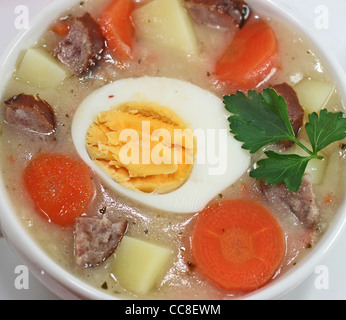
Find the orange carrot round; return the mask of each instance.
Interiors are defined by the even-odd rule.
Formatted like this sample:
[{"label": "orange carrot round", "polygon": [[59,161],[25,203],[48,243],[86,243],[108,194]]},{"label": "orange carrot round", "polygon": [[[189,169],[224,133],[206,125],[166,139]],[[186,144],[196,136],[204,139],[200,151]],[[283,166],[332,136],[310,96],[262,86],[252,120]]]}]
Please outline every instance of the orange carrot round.
[{"label": "orange carrot round", "polygon": [[273,69],[277,67],[278,61],[278,43],[273,29],[265,21],[259,20],[252,23],[246,24],[235,36],[223,54],[216,63],[214,73],[219,80],[227,82],[233,88],[240,90],[244,90],[253,89],[266,79]]},{"label": "orange carrot round", "polygon": [[51,30],[57,34],[62,36],[66,36],[68,34],[70,27],[69,22],[64,20],[60,20],[51,26]]},{"label": "orange carrot round", "polygon": [[270,211],[262,205],[253,201],[237,199],[233,200],[226,200],[218,204],[209,206],[200,213],[195,223],[192,240],[192,253],[197,266],[204,275],[226,290],[247,292],[259,288],[271,279],[280,265],[285,252],[285,241],[284,234],[279,224]]},{"label": "orange carrot round", "polygon": [[134,4],[132,0],[114,0],[101,14],[99,21],[100,27],[105,38],[110,51],[113,56],[127,59],[132,57],[132,43],[134,36],[134,29],[130,17],[134,8]]},{"label": "orange carrot round", "polygon": [[45,153],[39,155],[31,161],[24,171],[24,180],[25,186],[39,213],[43,215],[49,221],[61,226],[66,226],[72,224],[76,218],[85,213],[86,209],[93,197],[95,192],[90,169],[85,163],[68,156],[61,154],[53,154]]}]

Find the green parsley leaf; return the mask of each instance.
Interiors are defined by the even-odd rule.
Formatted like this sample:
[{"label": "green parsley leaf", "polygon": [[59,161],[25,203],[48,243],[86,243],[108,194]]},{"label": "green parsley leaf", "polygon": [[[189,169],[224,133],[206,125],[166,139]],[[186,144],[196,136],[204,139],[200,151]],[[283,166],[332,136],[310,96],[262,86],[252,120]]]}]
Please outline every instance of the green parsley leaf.
[{"label": "green parsley leaf", "polygon": [[306,168],[311,158],[309,157],[305,157],[294,154],[283,154],[277,153],[273,151],[268,151],[264,153],[268,157],[257,162],[258,167],[250,172],[250,176],[257,179],[266,179],[267,184],[273,185],[278,184],[285,182],[287,189],[297,192],[302,182],[303,176]]},{"label": "green parsley leaf", "polygon": [[275,90],[269,88],[264,90],[262,94],[252,90],[248,92],[248,97],[239,90],[235,95],[224,96],[224,103],[227,110],[233,114],[229,119],[231,132],[233,133],[238,141],[244,142],[242,147],[252,153],[254,153],[269,144],[280,141],[289,140],[295,140],[295,135],[289,120],[286,103],[283,97],[278,95]]},{"label": "green parsley leaf", "polygon": [[332,143],[344,139],[346,136],[346,118],[343,118],[343,112],[333,113],[329,112],[325,109],[322,109],[318,117],[316,112],[309,115],[309,123],[306,124],[305,128],[312,146],[314,154],[316,154],[323,149]]},{"label": "green parsley leaf", "polygon": [[292,141],[308,153],[306,157],[295,154],[283,154],[272,151],[265,152],[266,158],[258,161],[257,167],[250,172],[250,176],[257,179],[265,179],[268,184],[277,184],[285,182],[287,189],[292,191],[297,192],[302,182],[303,176],[309,161],[313,159],[324,159],[317,153],[332,143],[346,138],[346,120],[343,116],[343,112],[333,113],[325,109],[321,110],[319,115],[315,112],[309,115],[309,121],[305,126],[313,151],[304,145],[296,138],[288,115],[286,102],[283,97],[277,94],[275,90],[268,88],[259,93],[252,90],[248,92],[248,96],[239,91],[234,95],[224,96],[224,103],[227,110],[233,114],[228,118],[231,131],[237,140],[243,142],[243,148],[253,153],[272,143],[288,140]]}]

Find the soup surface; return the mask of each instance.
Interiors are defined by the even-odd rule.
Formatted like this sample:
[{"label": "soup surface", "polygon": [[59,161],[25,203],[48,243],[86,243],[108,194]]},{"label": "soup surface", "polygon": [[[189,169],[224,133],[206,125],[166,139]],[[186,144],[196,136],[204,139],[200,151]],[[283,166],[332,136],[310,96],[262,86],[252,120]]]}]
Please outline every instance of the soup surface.
[{"label": "soup surface", "polygon": [[[208,199],[206,208],[236,200],[259,204],[269,211],[282,233],[284,249],[268,279],[248,287],[243,285],[229,287],[225,282],[219,282],[220,275],[211,276],[213,267],[204,267],[195,243],[198,222],[208,209],[189,212],[176,212],[167,204],[167,210],[158,209],[115,190],[92,169],[90,177],[92,191],[88,194],[83,179],[84,166],[78,169],[79,178],[74,177],[72,171],[62,173],[67,180],[82,183],[74,197],[86,195],[85,206],[71,218],[71,209],[67,210],[70,215],[62,224],[60,217],[54,218],[40,214],[35,196],[30,191],[35,179],[33,161],[45,155],[62,155],[81,161],[72,137],[73,127],[78,108],[92,92],[118,80],[145,77],[177,79],[195,85],[220,99],[241,89],[244,93],[251,89],[260,90],[284,84],[285,91],[276,90],[289,102],[286,95],[290,87],[296,93],[303,108],[302,122],[308,122],[308,114],[323,108],[335,113],[344,111],[344,105],[327,70],[310,43],[295,30],[274,18],[261,15],[251,8],[251,14],[239,18],[239,12],[233,7],[233,21],[215,26],[211,11],[198,1],[168,1],[174,13],[169,15],[170,23],[187,19],[179,26],[172,25],[168,27],[156,21],[155,29],[150,27],[153,18],[169,19],[158,1],[86,0],[62,13],[41,36],[32,48],[48,54],[64,78],[55,85],[36,80],[43,74],[37,64],[29,80],[23,70],[27,54],[23,53],[2,97],[1,130],[1,163],[2,173],[16,213],[27,231],[50,257],[69,272],[91,285],[116,297],[142,299],[227,299],[241,296],[271,282],[296,265],[315,245],[328,227],[344,196],[345,188],[345,139],[331,143],[321,151],[325,160],[314,159],[309,165],[299,192],[293,192],[279,186],[266,186],[264,181],[250,177],[250,171],[258,166],[257,161],[264,158],[266,151],[271,150],[285,154],[299,153],[297,145],[285,146],[278,143],[272,143],[251,154],[239,148],[234,149],[249,159],[249,164],[229,186],[220,190],[210,185],[212,197]],[[242,71],[231,70],[230,75],[220,67],[224,54],[230,50],[230,45],[241,46],[239,38],[246,38],[251,26],[257,23],[270,35],[272,31],[276,39],[275,46],[268,40],[268,49],[277,50],[277,57],[267,59],[253,75],[245,74],[242,81]],[[89,218],[99,221],[104,218],[115,223],[126,221],[111,252],[96,263],[85,261],[83,256],[77,258],[80,220]],[[55,117],[53,130],[43,133],[20,126],[9,118],[9,108],[20,100],[20,94],[35,97],[36,101],[48,102]],[[171,170],[184,170],[170,164],[157,167],[150,162],[151,167],[127,169],[126,176],[131,172],[131,185],[135,185],[139,193],[154,197],[157,185],[168,195],[194,177],[188,169],[179,184],[166,184]],[[165,120],[162,105],[128,106],[120,121],[128,130],[139,112],[152,126],[159,117],[163,127],[169,129],[181,121]],[[105,40],[98,45],[87,26],[93,23],[100,25],[110,11],[121,39],[115,40],[101,28]],[[75,50],[94,50],[99,45],[98,55],[86,58],[86,66],[75,62],[65,51],[72,38],[76,44]],[[143,278],[133,284],[124,268],[135,274],[140,272],[136,263],[156,271],[143,275],[153,281],[143,284]],[[244,258],[248,250],[232,242],[233,233],[226,245],[228,254],[233,258],[238,250]],[[102,139],[98,137],[94,144],[97,163],[106,166],[104,154],[99,147]],[[93,49],[78,48],[78,31],[90,42]],[[297,131],[298,140],[305,143],[310,139],[301,124]],[[181,25],[189,31],[187,40],[177,43]],[[122,164],[113,167],[118,184],[126,165]],[[128,24],[117,21],[116,10],[128,13]],[[328,91],[320,96],[323,105],[315,104],[317,89],[322,87]],[[215,110],[215,117],[220,117],[228,129],[227,117]],[[41,164],[42,170],[48,175],[57,175],[55,167],[50,171]],[[216,154],[216,160],[221,151],[214,147],[205,154]],[[252,63],[247,51],[247,57],[239,60],[247,66]],[[197,14],[202,22],[196,18],[195,8],[201,8],[205,15]],[[48,109],[42,106],[40,117],[44,114],[46,124]],[[47,156],[45,163],[51,169],[53,160]],[[196,118],[207,117],[196,109]],[[264,41],[257,45],[259,57]],[[182,117],[182,121],[188,128],[192,124]],[[89,134],[104,134],[94,128]],[[229,179],[221,173],[216,180]],[[140,257],[139,251],[146,252],[146,257]],[[305,211],[314,216],[300,216]],[[310,198],[301,205],[303,197]],[[112,48],[122,41],[120,48]],[[102,229],[101,235],[110,231]],[[120,103],[114,103],[118,111]],[[237,80],[232,78],[238,71]],[[264,65],[271,67],[266,72]],[[196,152],[189,155],[194,159]],[[165,38],[168,33],[170,41]]]}]

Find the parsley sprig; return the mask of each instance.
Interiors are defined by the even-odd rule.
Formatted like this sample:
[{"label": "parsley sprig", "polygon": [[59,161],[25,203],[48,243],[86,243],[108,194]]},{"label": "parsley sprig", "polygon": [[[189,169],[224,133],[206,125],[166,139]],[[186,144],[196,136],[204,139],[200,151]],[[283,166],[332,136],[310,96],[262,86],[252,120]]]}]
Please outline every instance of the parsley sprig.
[{"label": "parsley sprig", "polygon": [[231,131],[237,140],[243,143],[242,147],[247,150],[253,153],[273,143],[288,140],[292,141],[306,152],[308,156],[302,156],[295,154],[280,153],[273,151],[265,151],[266,158],[257,162],[257,167],[250,172],[250,176],[257,179],[265,179],[269,185],[285,182],[287,189],[297,192],[301,184],[305,170],[310,160],[324,158],[318,153],[332,143],[346,138],[346,118],[344,118],[342,112],[334,113],[324,109],[320,111],[319,115],[315,112],[308,116],[309,122],[304,126],[311,144],[312,150],[300,142],[295,135],[289,119],[286,102],[284,98],[277,94],[275,90],[269,88],[259,92],[250,89],[247,96],[242,92],[238,91],[234,94],[224,97],[224,103],[227,110],[232,114],[228,119]]}]

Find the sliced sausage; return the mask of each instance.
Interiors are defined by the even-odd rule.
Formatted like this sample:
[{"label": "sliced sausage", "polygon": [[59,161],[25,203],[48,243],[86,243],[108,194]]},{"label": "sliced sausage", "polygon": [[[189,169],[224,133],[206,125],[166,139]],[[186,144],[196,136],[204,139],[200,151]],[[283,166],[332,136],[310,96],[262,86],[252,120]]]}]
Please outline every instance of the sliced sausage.
[{"label": "sliced sausage", "polygon": [[75,226],[75,262],[77,266],[84,267],[93,267],[98,265],[105,261],[117,248],[127,228],[127,220],[114,222],[105,216],[101,218],[85,217],[77,218]]},{"label": "sliced sausage", "polygon": [[250,14],[250,8],[244,0],[185,0],[185,4],[195,21],[201,24],[206,24],[210,26],[215,27],[227,28],[231,23],[235,24],[238,28],[242,28]]},{"label": "sliced sausage", "polygon": [[80,76],[93,69],[97,64],[97,63],[102,57],[105,45],[105,41],[98,23],[93,19],[89,13],[85,13],[82,17],[72,19],[69,25],[70,25],[69,31],[65,38],[61,41],[55,49],[53,55],[56,57],[76,74]]},{"label": "sliced sausage", "polygon": [[6,107],[5,116],[7,123],[8,123],[21,129],[44,135],[51,135],[55,134],[56,128],[55,116],[53,108],[45,101],[39,98],[39,96],[35,97],[31,95],[21,94],[11,98],[5,102]]},{"label": "sliced sausage", "polygon": [[[293,129],[296,136],[303,125],[304,117],[304,110],[301,105],[299,101],[296,93],[292,87],[286,83],[282,83],[272,87],[275,91],[285,99],[287,105],[287,109],[291,124]],[[293,145],[294,142],[290,141],[283,141],[282,144],[285,149]]]},{"label": "sliced sausage", "polygon": [[303,178],[302,184],[300,188],[297,193],[294,192],[287,189],[284,183],[276,185],[267,185],[261,180],[261,190],[268,200],[269,201],[274,204],[275,207],[280,208],[285,208],[291,211],[306,228],[311,228],[315,227],[319,220],[319,211],[315,201],[315,195],[312,186],[311,178],[309,174],[305,174]]}]

